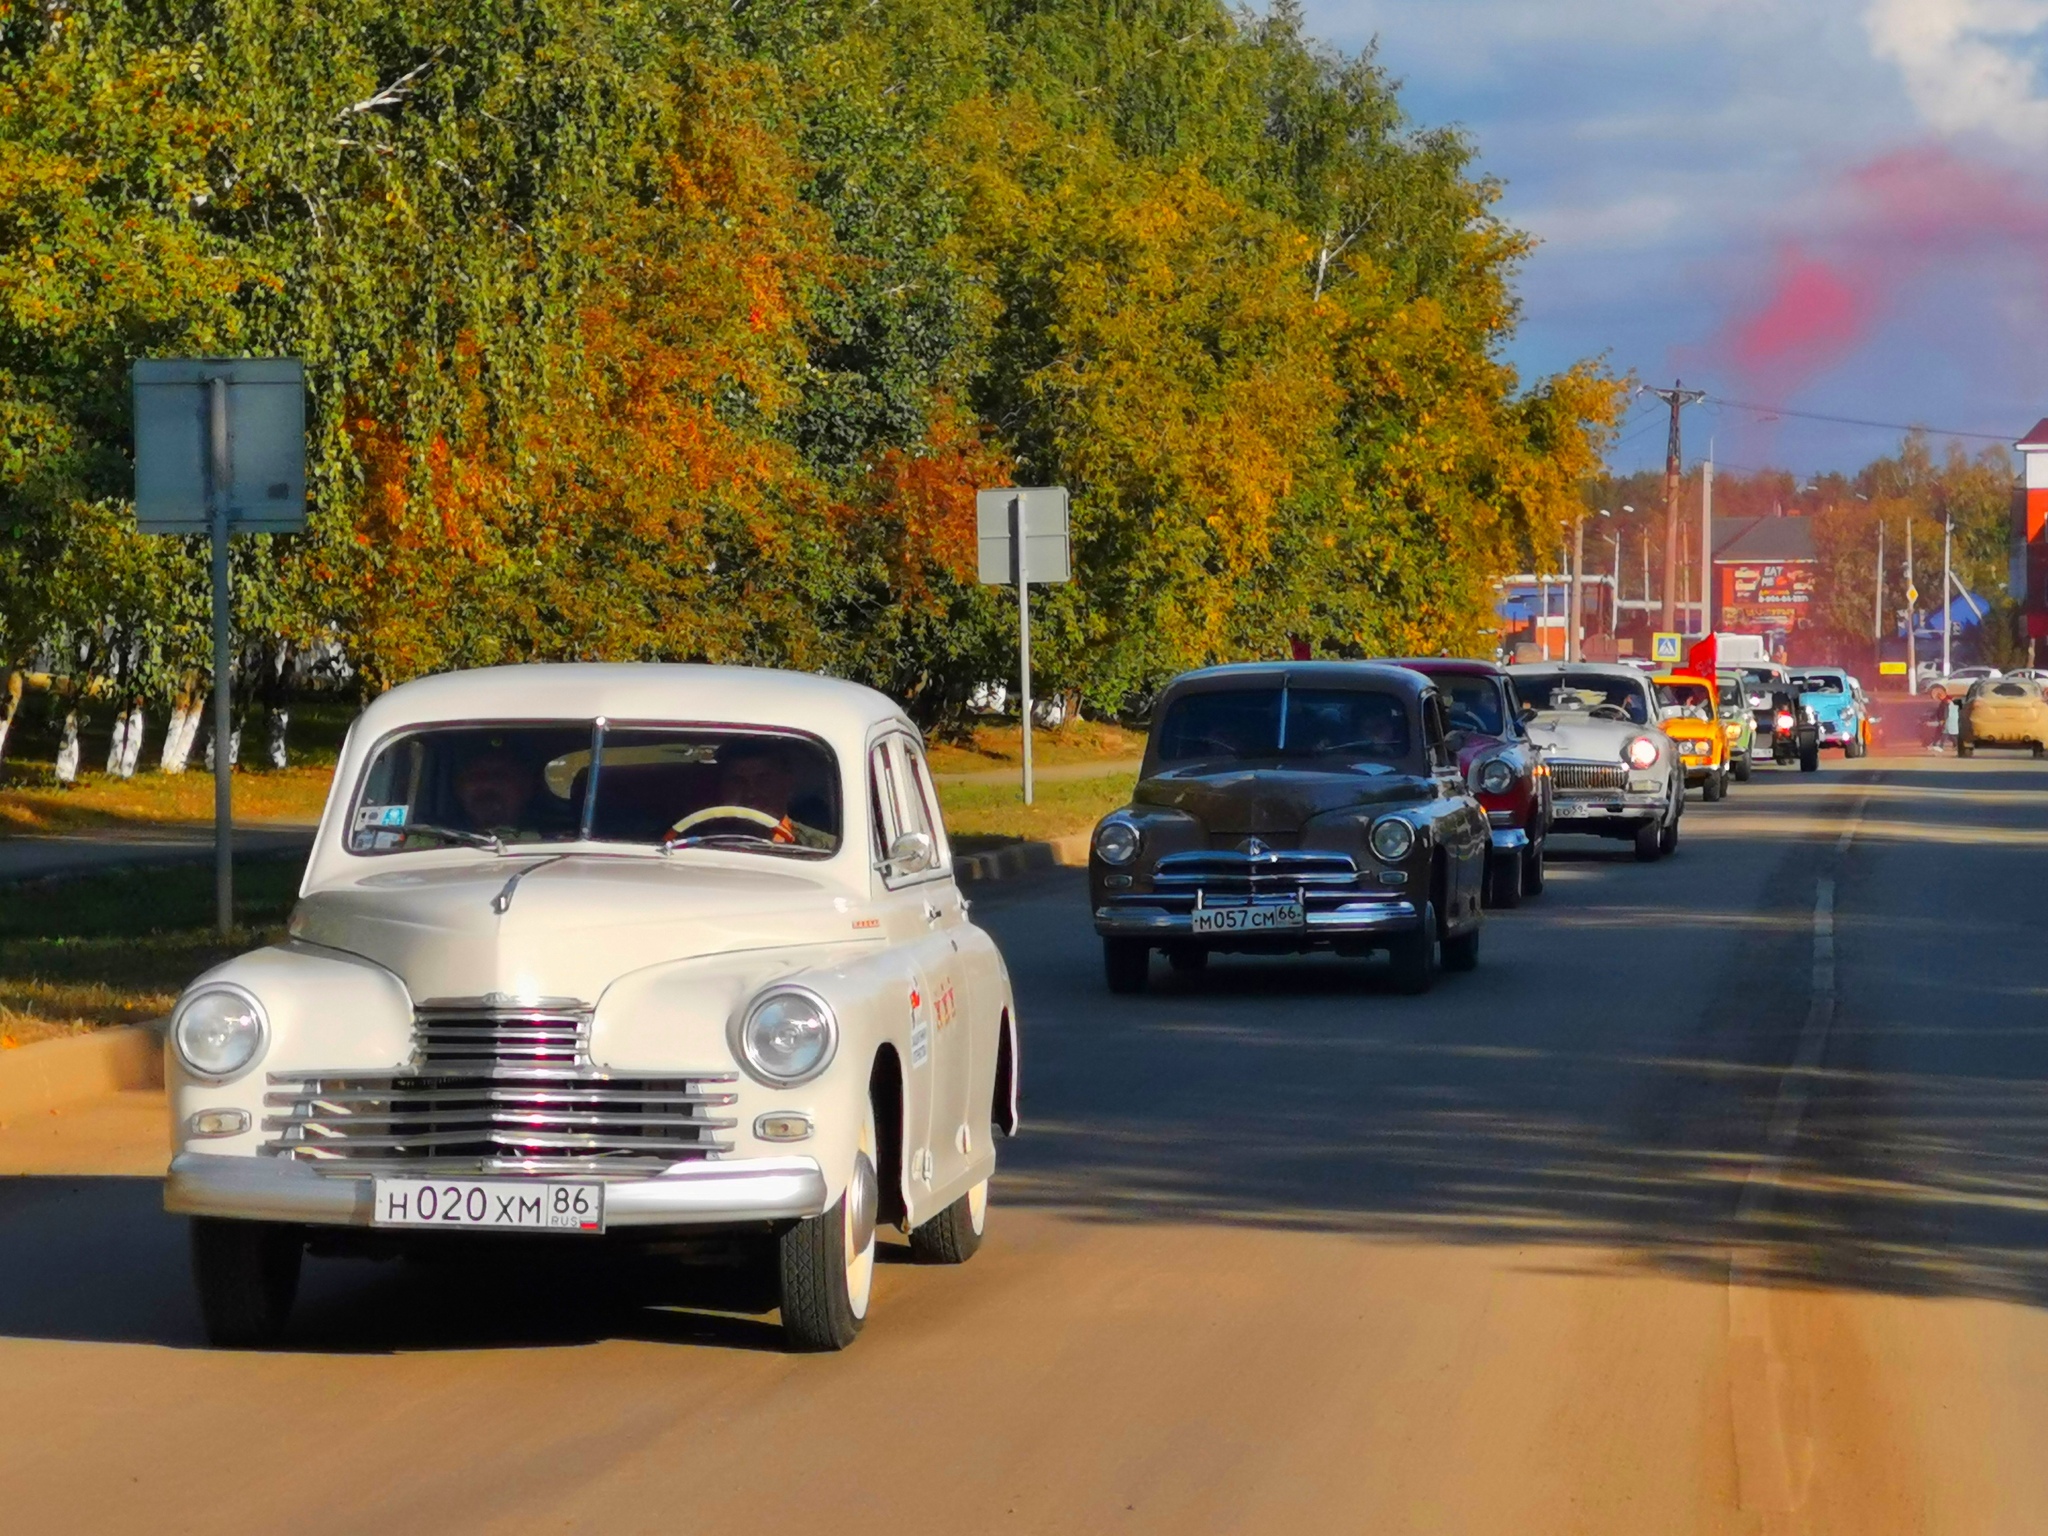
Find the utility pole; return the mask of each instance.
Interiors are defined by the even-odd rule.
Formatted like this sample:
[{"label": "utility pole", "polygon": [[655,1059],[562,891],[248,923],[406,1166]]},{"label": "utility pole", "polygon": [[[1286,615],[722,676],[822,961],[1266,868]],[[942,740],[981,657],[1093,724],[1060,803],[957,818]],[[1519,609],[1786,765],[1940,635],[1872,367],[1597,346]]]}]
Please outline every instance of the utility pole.
[{"label": "utility pole", "polygon": [[1953,675],[1952,656],[1953,602],[1951,594],[1952,513],[1944,506],[1943,579],[1941,591],[1943,604],[1942,665],[1944,679]]},{"label": "utility pole", "polygon": [[1713,570],[1712,543],[1712,512],[1714,472],[1713,441],[1710,437],[1710,451],[1703,468],[1700,544],[1699,588],[1700,606],[1700,632],[1703,637],[1716,630],[1711,603]]},{"label": "utility pole", "polygon": [[1877,529],[1878,535],[1873,604],[1873,676],[1881,680],[1882,666],[1882,638],[1885,528],[1881,518]]},{"label": "utility pole", "polygon": [[1574,539],[1569,580],[1569,599],[1570,615],[1567,621],[1566,634],[1567,645],[1566,660],[1574,664],[1582,660],[1582,573],[1584,554],[1584,531],[1585,513],[1581,511],[1574,522]]},{"label": "utility pole", "polygon": [[1916,611],[1917,591],[1914,585],[1913,558],[1913,528],[1911,515],[1909,511],[1906,526],[1906,618],[1908,695],[1917,696],[1917,675],[1916,642],[1917,616]]},{"label": "utility pole", "polygon": [[1685,390],[1679,379],[1671,389],[1648,388],[1644,391],[1664,401],[1670,410],[1666,474],[1665,578],[1662,611],[1662,630],[1668,633],[1677,631],[1679,538],[1679,492],[1681,465],[1681,411],[1684,406],[1704,399],[1704,391]]}]

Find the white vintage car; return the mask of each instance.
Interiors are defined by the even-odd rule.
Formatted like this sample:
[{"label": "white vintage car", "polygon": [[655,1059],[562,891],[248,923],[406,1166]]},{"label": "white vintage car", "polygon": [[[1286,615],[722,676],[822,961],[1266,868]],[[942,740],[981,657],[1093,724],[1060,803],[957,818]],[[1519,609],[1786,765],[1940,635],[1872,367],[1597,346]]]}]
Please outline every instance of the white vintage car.
[{"label": "white vintage car", "polygon": [[893,702],[858,685],[784,672],[686,665],[517,666],[440,676],[397,687],[367,708],[346,742],[285,943],[231,959],[188,987],[167,1026],[167,1068],[174,1145],[166,1208],[190,1215],[199,1298],[213,1339],[260,1343],[284,1327],[304,1251],[386,1253],[494,1233],[536,1242],[749,1237],[772,1249],[785,1334],[796,1348],[837,1349],[853,1340],[868,1308],[878,1222],[902,1227],[920,1258],[959,1263],[981,1242],[997,1134],[1017,1130],[1018,1052],[1012,989],[995,945],[967,919],[917,730]]},{"label": "white vintage car", "polygon": [[1553,790],[1552,834],[1580,834],[1631,840],[1638,860],[1651,861],[1676,851],[1685,800],[1685,771],[1676,743],[1659,727],[1660,707],[1653,682],[1643,671],[1622,664],[1552,663],[1519,664],[1509,668],[1531,740],[1540,747]]}]

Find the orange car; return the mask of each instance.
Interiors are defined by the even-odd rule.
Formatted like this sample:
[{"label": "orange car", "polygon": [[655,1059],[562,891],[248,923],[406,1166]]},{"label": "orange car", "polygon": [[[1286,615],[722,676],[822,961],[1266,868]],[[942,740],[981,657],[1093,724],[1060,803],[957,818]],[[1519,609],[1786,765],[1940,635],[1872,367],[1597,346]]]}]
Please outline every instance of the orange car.
[{"label": "orange car", "polygon": [[1696,676],[1673,674],[1653,678],[1659,708],[1661,729],[1674,741],[1683,763],[1687,787],[1700,786],[1705,801],[1718,801],[1727,794],[1731,771],[1726,735],[1720,724],[1715,684]]}]

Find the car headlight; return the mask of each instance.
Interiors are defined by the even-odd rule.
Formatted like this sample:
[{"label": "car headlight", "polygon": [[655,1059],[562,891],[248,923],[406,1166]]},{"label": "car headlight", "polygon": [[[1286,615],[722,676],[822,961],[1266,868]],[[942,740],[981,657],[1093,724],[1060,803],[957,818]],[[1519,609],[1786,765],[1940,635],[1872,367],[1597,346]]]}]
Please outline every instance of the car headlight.
[{"label": "car headlight", "polygon": [[828,1066],[836,1051],[839,1032],[835,1014],[823,998],[805,988],[785,986],[774,988],[754,1000],[743,1017],[738,1034],[738,1055],[755,1077],[772,1086],[792,1086],[815,1077]]},{"label": "car headlight", "polygon": [[1137,855],[1140,843],[1140,835],[1137,828],[1126,822],[1110,819],[1097,828],[1094,840],[1094,851],[1105,863],[1116,866],[1128,865]]},{"label": "car headlight", "polygon": [[218,982],[201,988],[180,1002],[169,1033],[180,1060],[193,1075],[206,1079],[225,1080],[241,1072],[259,1056],[267,1040],[268,1022],[262,1006],[252,994],[236,986]]},{"label": "car headlight", "polygon": [[1513,768],[1506,760],[1497,758],[1485,763],[1479,772],[1478,785],[1482,793],[1493,795],[1505,794],[1512,786],[1516,777]]},{"label": "car headlight", "polygon": [[1414,828],[1405,820],[1398,817],[1387,817],[1375,824],[1369,836],[1370,847],[1379,858],[1387,862],[1397,862],[1406,857],[1413,847],[1415,840]]},{"label": "car headlight", "polygon": [[1658,761],[1658,750],[1655,742],[1646,736],[1639,736],[1629,741],[1624,750],[1625,761],[1632,767],[1642,771],[1651,767]]}]

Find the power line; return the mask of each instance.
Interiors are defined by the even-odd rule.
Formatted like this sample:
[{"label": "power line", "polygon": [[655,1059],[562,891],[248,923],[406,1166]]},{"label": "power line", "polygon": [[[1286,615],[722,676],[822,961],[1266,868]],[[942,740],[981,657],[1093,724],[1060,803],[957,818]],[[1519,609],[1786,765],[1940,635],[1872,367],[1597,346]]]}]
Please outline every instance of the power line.
[{"label": "power line", "polygon": [[1708,396],[1708,403],[1765,416],[1784,416],[1826,423],[1902,432],[1923,432],[1939,437],[1971,438],[2010,444],[2015,440],[2010,433],[1997,434],[1981,432],[1934,428],[1925,425],[1878,421],[1802,411],[1775,405],[1764,405]]}]

